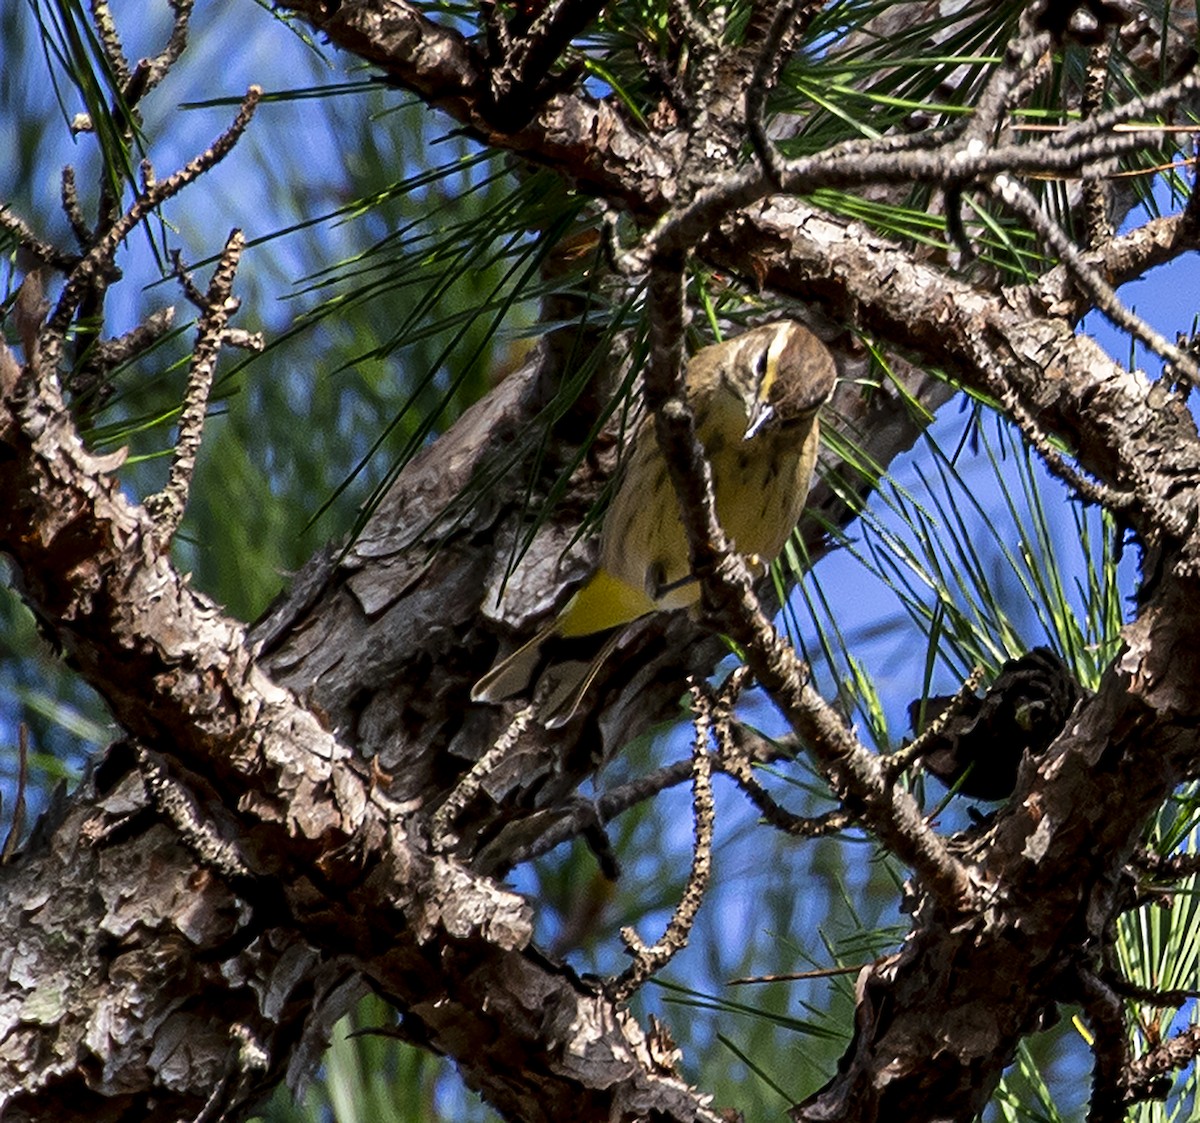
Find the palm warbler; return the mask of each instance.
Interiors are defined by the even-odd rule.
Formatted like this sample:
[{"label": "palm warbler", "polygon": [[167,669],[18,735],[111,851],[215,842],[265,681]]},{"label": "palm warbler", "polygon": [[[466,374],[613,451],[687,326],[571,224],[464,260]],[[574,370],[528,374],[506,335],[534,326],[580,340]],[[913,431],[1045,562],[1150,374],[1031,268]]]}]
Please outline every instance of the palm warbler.
[{"label": "palm warbler", "polygon": [[[818,410],[832,393],[837,372],[830,352],[805,326],[789,320],[752,329],[737,337],[699,350],[688,363],[685,381],[699,439],[711,463],[717,518],[737,549],[760,571],[778,556],[796,524],[806,500],[819,444]],[[599,568],[549,625],[525,645],[495,665],[473,688],[472,700],[496,702],[525,690],[538,664],[541,647],[552,637],[579,637],[619,627],[655,611],[668,611],[696,604],[701,591],[690,570],[689,553],[677,498],[649,416],[640,423],[619,486],[602,523]],[[609,643],[582,676],[554,691],[538,716],[552,728],[568,720],[610,647]]]}]

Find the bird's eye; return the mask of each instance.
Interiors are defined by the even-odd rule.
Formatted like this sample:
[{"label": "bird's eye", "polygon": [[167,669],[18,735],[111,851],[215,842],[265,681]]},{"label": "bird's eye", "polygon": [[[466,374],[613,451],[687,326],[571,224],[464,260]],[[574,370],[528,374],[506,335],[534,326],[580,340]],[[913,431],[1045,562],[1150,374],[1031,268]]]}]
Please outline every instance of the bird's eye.
[{"label": "bird's eye", "polygon": [[764,350],[759,353],[757,358],[755,368],[757,375],[760,380],[765,376],[768,362],[768,352]]}]

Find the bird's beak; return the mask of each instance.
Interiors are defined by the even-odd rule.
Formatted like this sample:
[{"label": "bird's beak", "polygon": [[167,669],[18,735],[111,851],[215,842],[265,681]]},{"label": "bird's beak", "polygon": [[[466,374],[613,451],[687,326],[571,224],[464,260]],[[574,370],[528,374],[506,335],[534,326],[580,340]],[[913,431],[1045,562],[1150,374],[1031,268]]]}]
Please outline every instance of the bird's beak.
[{"label": "bird's beak", "polygon": [[770,423],[775,414],[774,406],[769,402],[760,398],[754,403],[743,438],[746,442],[753,439],[764,427]]},{"label": "bird's beak", "polygon": [[755,400],[749,414],[747,427],[743,439],[751,440],[766,426],[771,422],[775,415],[775,410],[770,401],[771,388],[777,376],[781,357],[790,339],[789,329],[786,324],[780,326],[771,342],[767,353],[766,368],[756,390]]}]

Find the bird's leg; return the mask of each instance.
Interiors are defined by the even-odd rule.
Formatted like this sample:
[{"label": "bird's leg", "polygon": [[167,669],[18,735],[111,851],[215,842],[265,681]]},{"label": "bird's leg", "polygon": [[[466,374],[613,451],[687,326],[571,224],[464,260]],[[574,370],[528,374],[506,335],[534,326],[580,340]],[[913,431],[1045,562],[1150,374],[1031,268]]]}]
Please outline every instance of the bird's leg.
[{"label": "bird's leg", "polygon": [[[671,593],[696,581],[694,574],[688,574],[672,582],[666,582],[661,563],[657,563],[647,568],[645,584],[646,593],[657,603]],[[758,554],[743,555],[743,560],[749,569],[752,577],[756,580],[765,575],[769,568],[769,562]]]},{"label": "bird's leg", "polygon": [[647,567],[644,585],[646,593],[653,601],[658,602],[671,593],[692,583],[697,579],[691,573],[671,582],[667,582],[663,564],[657,561]]}]

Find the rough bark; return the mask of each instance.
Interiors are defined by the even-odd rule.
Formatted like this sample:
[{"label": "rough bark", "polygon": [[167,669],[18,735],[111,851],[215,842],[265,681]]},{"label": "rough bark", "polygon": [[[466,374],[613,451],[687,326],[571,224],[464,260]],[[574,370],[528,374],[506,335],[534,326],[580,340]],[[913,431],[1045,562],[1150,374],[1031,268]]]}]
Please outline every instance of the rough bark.
[{"label": "rough bark", "polygon": [[[529,634],[580,569],[558,565],[574,508],[543,530],[512,585],[500,620],[491,603],[525,507],[515,475],[451,529],[435,518],[494,447],[525,427],[552,391],[559,361],[551,341],[407,468],[355,543],[316,559],[251,633],[193,591],[157,545],[150,516],[123,497],[109,463],[84,450],[46,365],[0,355],[0,548],[14,560],[27,598],[69,660],[105,697],[128,736],[99,763],[83,789],[0,874],[4,991],[0,1006],[0,1097],[7,1118],[176,1118],[244,1112],[265,1088],[311,1069],[327,1027],[369,986],[396,1003],[410,1038],[455,1060],[467,1081],[512,1119],[715,1119],[703,1095],[679,1081],[622,1006],[531,947],[528,906],[479,871],[503,870],[526,840],[569,811],[576,786],[633,731],[675,702],[685,672],[710,665],[717,647],[689,619],[651,620],[634,632],[580,721],[553,736],[534,730],[462,817],[457,856],[431,852],[426,819],[503,729],[513,711],[468,705],[468,690],[510,632]],[[954,903],[921,890],[904,948],[866,969],[859,980],[855,1038],[830,1084],[795,1112],[798,1119],[970,1118],[982,1107],[1023,1034],[1079,992],[1088,957],[1128,895],[1124,868],[1146,818],[1197,766],[1196,509],[1200,443],[1188,409],[1161,385],[1120,368],[1072,328],[1084,305],[1063,272],[1028,289],[975,287],[855,223],[835,219],[794,198],[775,196],[733,213],[696,246],[708,263],[823,309],[826,319],[875,331],[911,359],[909,392],[932,408],[947,391],[919,371],[938,368],[988,395],[1003,389],[1025,414],[1064,439],[1095,479],[1134,500],[1122,512],[1156,563],[1120,659],[994,823],[958,848],[971,885]],[[559,93],[516,132],[500,131],[481,92],[480,57],[465,41],[402,3],[304,4],[294,4],[315,26],[493,142],[555,167],[577,185],[639,216],[658,216],[672,202],[680,136],[639,136],[606,104]],[[847,389],[835,408],[883,465],[917,432],[898,395],[863,400]],[[1147,267],[1197,245],[1187,218],[1133,235],[1110,249],[1111,272]],[[788,713],[801,728],[811,715],[797,696]],[[419,537],[434,517],[438,551]],[[827,492],[815,502],[844,519]]]}]

